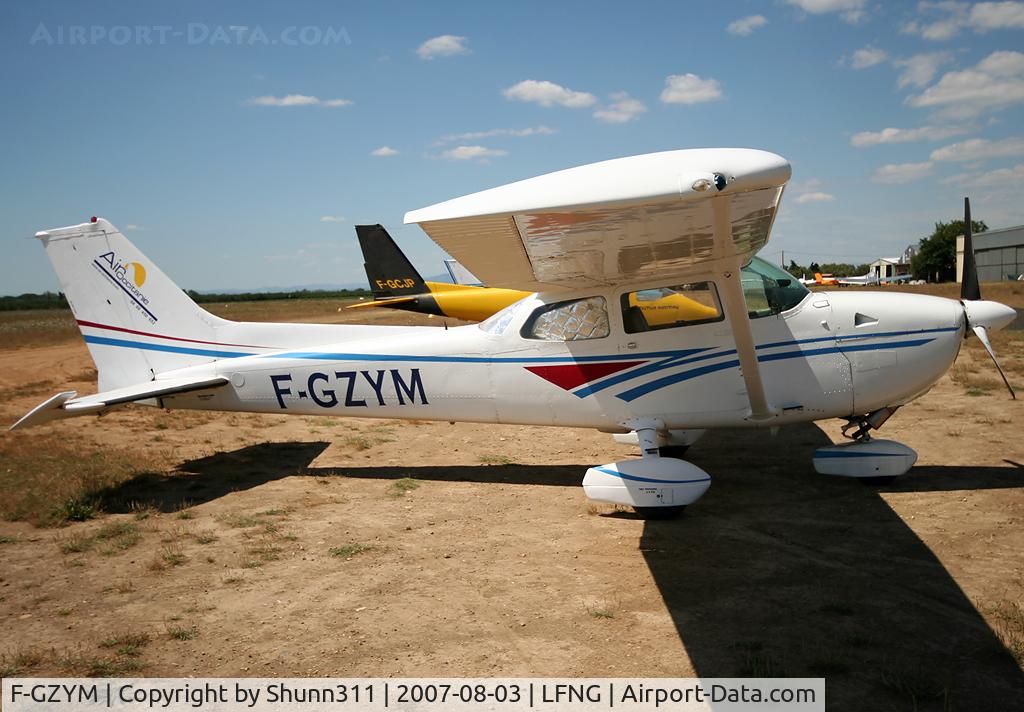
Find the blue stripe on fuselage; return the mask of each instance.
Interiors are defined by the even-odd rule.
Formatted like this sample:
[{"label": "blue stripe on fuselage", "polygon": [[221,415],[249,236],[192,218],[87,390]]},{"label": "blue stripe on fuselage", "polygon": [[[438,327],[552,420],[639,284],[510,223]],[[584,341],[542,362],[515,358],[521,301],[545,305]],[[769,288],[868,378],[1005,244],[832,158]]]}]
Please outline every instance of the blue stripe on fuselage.
[{"label": "blue stripe on fuselage", "polygon": [[[919,346],[930,342],[935,339],[918,339],[878,344],[860,344],[819,348],[772,354],[758,355],[758,362],[766,362],[845,352],[892,349]],[[666,376],[625,391],[616,397],[628,402],[659,389],[709,373],[739,365],[739,359],[710,365]]]},{"label": "blue stripe on fuselage", "polygon": [[86,343],[139,349],[183,354],[209,356],[217,358],[235,358],[255,355],[250,353],[212,350],[164,345],[89,335],[82,335]]}]

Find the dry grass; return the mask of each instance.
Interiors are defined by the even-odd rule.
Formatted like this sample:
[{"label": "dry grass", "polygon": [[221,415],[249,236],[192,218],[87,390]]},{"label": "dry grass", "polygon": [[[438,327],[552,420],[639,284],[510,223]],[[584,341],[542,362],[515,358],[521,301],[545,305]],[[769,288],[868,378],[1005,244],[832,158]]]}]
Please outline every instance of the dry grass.
[{"label": "dry grass", "polygon": [[79,337],[79,330],[72,315],[69,310],[25,310],[0,312],[0,350],[11,350],[28,347],[38,347],[59,344]]},{"label": "dry grass", "polygon": [[216,520],[232,528],[251,528],[266,524],[267,522],[259,516],[236,512],[217,516]]},{"label": "dry grass", "polygon": [[1024,666],[1024,606],[1018,601],[1002,601],[982,609],[990,619],[994,621],[993,629],[1004,645],[1020,666]]},{"label": "dry grass", "polygon": [[146,664],[139,658],[142,648],[148,641],[148,635],[144,639],[135,633],[131,639],[135,642],[119,646],[114,656],[103,656],[84,651],[80,648],[59,650],[55,648],[27,647],[0,655],[0,677],[8,677],[32,675],[47,671],[55,671],[68,676],[103,677],[123,675],[143,670]]},{"label": "dry grass", "polygon": [[39,526],[54,526],[70,521],[81,521],[93,518],[102,510],[102,496],[105,489],[113,487],[149,469],[149,463],[139,452],[107,448],[101,449],[78,442],[61,433],[39,432],[18,432],[0,438],[0,516],[8,520],[27,521]]}]

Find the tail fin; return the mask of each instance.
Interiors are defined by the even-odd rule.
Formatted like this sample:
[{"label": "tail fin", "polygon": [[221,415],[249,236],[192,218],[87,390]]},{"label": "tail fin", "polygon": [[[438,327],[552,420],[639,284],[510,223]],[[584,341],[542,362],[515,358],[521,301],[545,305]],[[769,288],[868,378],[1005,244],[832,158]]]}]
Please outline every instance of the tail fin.
[{"label": "tail fin", "polygon": [[106,391],[152,380],[158,373],[212,361],[224,355],[216,350],[216,328],[228,322],[203,310],[107,220],[94,218],[91,222],[37,233],[54,268],[98,370],[100,391]]},{"label": "tail fin", "polygon": [[374,299],[380,299],[419,294],[430,293],[429,289],[420,275],[384,228],[380,224],[356,226],[357,235],[365,261],[364,265]]},{"label": "tail fin", "polygon": [[482,286],[481,281],[459,262],[452,258],[446,258],[444,262],[454,284],[472,286]]}]

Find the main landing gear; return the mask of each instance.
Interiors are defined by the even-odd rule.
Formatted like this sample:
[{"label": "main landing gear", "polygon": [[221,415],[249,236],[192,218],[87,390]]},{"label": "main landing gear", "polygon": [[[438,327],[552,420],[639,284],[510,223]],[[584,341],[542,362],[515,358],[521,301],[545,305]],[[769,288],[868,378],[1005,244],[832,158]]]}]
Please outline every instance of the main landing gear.
[{"label": "main landing gear", "polygon": [[[686,507],[703,495],[710,485],[711,477],[696,465],[674,457],[663,456],[661,451],[669,447],[687,448],[690,443],[664,444],[667,438],[659,423],[636,423],[636,441],[642,452],[642,459],[624,460],[587,469],[583,484],[587,498],[597,501],[630,506],[644,519],[669,519],[679,515]],[[698,434],[690,442],[697,440]]]},{"label": "main landing gear", "polygon": [[896,407],[886,407],[863,416],[847,417],[847,423],[842,429],[843,434],[853,442],[818,448],[815,452],[813,463],[817,473],[857,478],[862,484],[870,486],[882,486],[891,484],[913,466],[917,459],[917,452],[901,443],[890,440],[873,439],[869,431],[877,429],[895,412]]}]

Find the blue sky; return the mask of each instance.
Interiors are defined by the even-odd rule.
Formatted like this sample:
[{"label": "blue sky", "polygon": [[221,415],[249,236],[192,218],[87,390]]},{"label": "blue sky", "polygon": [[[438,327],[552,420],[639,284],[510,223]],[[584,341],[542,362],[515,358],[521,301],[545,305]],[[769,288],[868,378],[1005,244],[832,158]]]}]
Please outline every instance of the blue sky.
[{"label": "blue sky", "polygon": [[777,260],[782,249],[799,261],[864,261],[898,252],[961,210],[962,196],[971,194],[975,215],[995,228],[1024,222],[1024,3],[881,3],[862,0],[778,0],[774,2],[691,3],[191,2],[6,2],[0,10],[3,156],[0,172],[6,258],[0,264],[0,294],[56,289],[56,280],[32,232],[103,216],[117,225],[182,287],[209,290],[365,281],[353,225],[383,222],[426,275],[441,273],[443,253],[415,226],[402,226],[405,211],[514,180],[617,156],[686,147],[741,146],[773,150],[793,162],[794,176],[765,255]]}]

